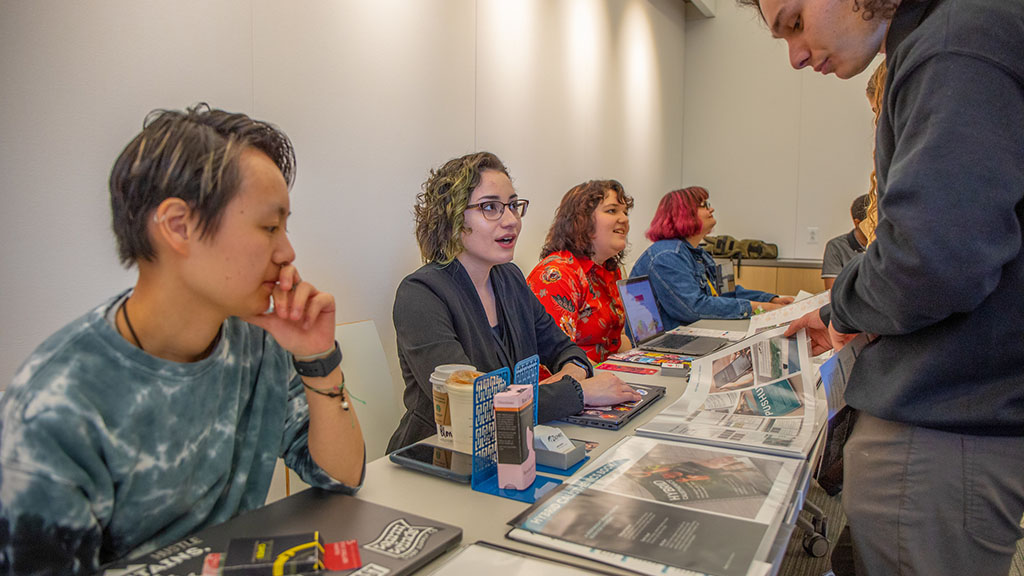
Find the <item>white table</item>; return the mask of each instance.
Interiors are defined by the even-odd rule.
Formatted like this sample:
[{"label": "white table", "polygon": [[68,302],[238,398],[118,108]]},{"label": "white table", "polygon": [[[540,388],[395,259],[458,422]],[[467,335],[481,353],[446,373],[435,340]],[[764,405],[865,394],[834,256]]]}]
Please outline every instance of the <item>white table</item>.
[{"label": "white table", "polygon": [[[608,571],[608,566],[506,539],[505,534],[511,527],[506,522],[528,508],[528,504],[473,491],[469,486],[401,467],[393,463],[386,456],[368,463],[363,488],[357,493],[357,497],[462,527],[464,532],[463,543],[483,540],[547,557],[565,560]],[[630,435],[637,426],[646,422],[661,409],[678,399],[686,385],[685,379],[652,375],[623,374],[625,381],[666,386],[666,396],[640,414],[620,430],[608,430],[562,423],[556,423],[570,438],[600,442],[589,454],[592,459],[624,437]]]},{"label": "white table", "polygon": [[[507,522],[528,508],[528,504],[474,491],[469,486],[404,468],[391,462],[386,456],[368,463],[363,488],[356,494],[360,498],[458,526],[463,529],[463,544],[482,540],[525,551],[541,556],[567,561],[605,571],[617,571],[607,565],[506,539],[505,534],[510,528]],[[625,436],[632,435],[636,427],[645,423],[665,407],[673,403],[682,395],[687,383],[684,378],[655,375],[641,375],[618,373],[627,382],[659,385],[666,387],[666,395],[619,430],[611,430],[557,423],[570,438],[595,441],[600,443],[589,455],[593,459]],[[795,514],[789,514],[778,536],[774,553],[776,570],[783,554],[795,521]],[[746,330],[747,320],[732,321],[702,321],[698,326],[718,329]],[[429,572],[443,561],[445,555],[427,566],[425,571]],[[802,504],[802,491],[795,504],[795,513]]]}]

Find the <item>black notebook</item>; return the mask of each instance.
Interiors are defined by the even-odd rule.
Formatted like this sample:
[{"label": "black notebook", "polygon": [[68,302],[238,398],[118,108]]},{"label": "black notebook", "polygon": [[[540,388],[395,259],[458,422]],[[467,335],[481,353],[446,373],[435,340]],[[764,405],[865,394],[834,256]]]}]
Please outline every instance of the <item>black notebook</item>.
[{"label": "black notebook", "polygon": [[275,536],[319,531],[321,542],[326,543],[357,539],[363,567],[354,570],[317,572],[318,574],[379,575],[397,576],[411,573],[455,546],[461,541],[462,530],[457,527],[348,496],[316,489],[308,489],[270,505],[238,516],[224,523],[206,528],[183,540],[143,556],[108,564],[101,569],[101,574],[107,576],[140,576],[158,573],[162,576],[182,576],[201,573],[205,556],[212,552],[225,553],[231,539]]}]

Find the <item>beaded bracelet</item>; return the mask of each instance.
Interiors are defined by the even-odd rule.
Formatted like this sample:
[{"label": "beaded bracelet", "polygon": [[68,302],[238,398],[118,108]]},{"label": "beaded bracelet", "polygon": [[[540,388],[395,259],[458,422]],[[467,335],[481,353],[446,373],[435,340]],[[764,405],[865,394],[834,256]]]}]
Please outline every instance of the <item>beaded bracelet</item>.
[{"label": "beaded bracelet", "polygon": [[331,398],[341,398],[341,406],[343,410],[348,411],[350,407],[346,397],[345,396],[345,381],[344,372],[341,370],[341,377],[342,379],[340,385],[332,386],[325,389],[319,389],[311,386],[304,381],[302,382],[304,387],[317,394]]}]

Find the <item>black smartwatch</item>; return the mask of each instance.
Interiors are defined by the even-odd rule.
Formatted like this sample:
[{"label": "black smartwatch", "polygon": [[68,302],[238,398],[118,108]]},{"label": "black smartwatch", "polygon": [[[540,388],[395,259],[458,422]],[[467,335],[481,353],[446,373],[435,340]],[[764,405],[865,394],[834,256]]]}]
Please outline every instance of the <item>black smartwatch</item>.
[{"label": "black smartwatch", "polygon": [[591,364],[587,363],[586,364],[579,360],[575,358],[570,358],[567,363],[572,363],[578,366],[584,370],[588,378],[593,376]]},{"label": "black smartwatch", "polygon": [[340,365],[342,358],[342,353],[337,342],[335,340],[334,347],[331,353],[326,356],[312,360],[304,361],[296,360],[293,355],[293,365],[300,376],[307,377],[323,377],[329,374]]}]

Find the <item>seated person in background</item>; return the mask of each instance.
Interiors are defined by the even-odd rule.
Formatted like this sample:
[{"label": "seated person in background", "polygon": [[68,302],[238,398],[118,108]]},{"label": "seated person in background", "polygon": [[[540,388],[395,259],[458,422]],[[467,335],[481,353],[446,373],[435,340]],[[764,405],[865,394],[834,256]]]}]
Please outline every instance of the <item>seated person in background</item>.
[{"label": "seated person in background", "polygon": [[861,230],[860,224],[866,219],[869,201],[869,196],[865,194],[856,198],[853,202],[850,209],[853,225],[853,229],[847,233],[831,239],[826,245],[823,257],[821,274],[826,290],[830,290],[836,278],[844,266],[855,256],[864,252],[867,245],[867,238]]},{"label": "seated person in background", "polygon": [[560,327],[587,355],[592,362],[600,362],[619,350],[625,321],[621,298],[615,284],[622,276],[620,267],[627,244],[629,225],[628,211],[633,207],[633,199],[625,193],[621,184],[614,180],[588,181],[574,187],[565,194],[557,211],[541,252],[541,260],[527,278],[531,289]]},{"label": "seated person in background", "polygon": [[403,401],[407,409],[389,443],[388,453],[435,434],[430,375],[437,365],[453,363],[469,364],[486,373],[538,354],[542,364],[555,373],[540,385],[538,403],[541,423],[581,412],[585,405],[608,405],[640,399],[633,389],[609,372],[595,375],[585,353],[564,334],[530,290],[520,269],[511,261],[529,201],[519,198],[501,161],[491,153],[479,152],[451,160],[436,170],[432,170],[415,205],[416,235],[425,265],[405,278],[398,287],[393,314],[400,365],[406,385]]},{"label": "seated person in background", "polygon": [[646,235],[653,243],[639,258],[632,269],[630,277],[649,276],[666,331],[704,318],[715,319],[733,319],[748,318],[754,311],[775,309],[793,301],[793,297],[782,297],[761,291],[745,289],[737,284],[735,291],[722,293],[716,265],[711,255],[698,245],[712,230],[716,222],[707,191],[699,186],[669,192],[662,198]]},{"label": "seated person in background", "polygon": [[[198,530],[264,504],[278,457],[314,486],[351,493],[361,484],[365,467],[363,439],[355,411],[347,406],[334,335],[335,307],[333,297],[302,280],[292,263],[295,255],[285,231],[295,159],[289,138],[269,124],[201,105],[187,111],[155,111],[116,161],[110,179],[113,226],[121,262],[139,267],[135,288],[118,294],[48,338],[23,364],[0,402],[0,573],[74,574],[95,572],[101,564],[166,546]],[[266,315],[273,296],[275,309]]]}]

